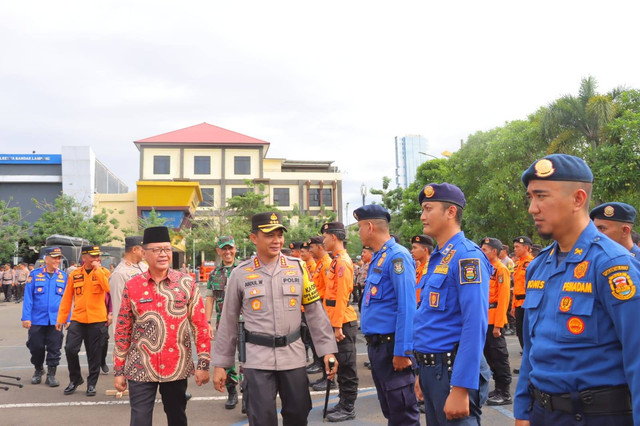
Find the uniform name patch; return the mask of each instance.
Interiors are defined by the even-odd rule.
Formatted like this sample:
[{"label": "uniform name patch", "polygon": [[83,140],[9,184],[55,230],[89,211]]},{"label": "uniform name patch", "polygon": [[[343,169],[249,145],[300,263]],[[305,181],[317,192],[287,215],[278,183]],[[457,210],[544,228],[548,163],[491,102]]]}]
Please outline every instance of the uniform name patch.
[{"label": "uniform name patch", "polygon": [[586,274],[589,265],[589,261],[584,261],[580,263],[574,268],[574,278],[577,279],[582,279]]},{"label": "uniform name patch", "polygon": [[436,308],[439,307],[439,298],[440,294],[436,292],[430,292],[429,297],[429,306],[432,307]]},{"label": "uniform name patch", "polygon": [[602,271],[602,275],[606,277],[607,276],[615,272],[622,271],[627,271],[629,270],[629,266],[627,265],[617,265],[607,269],[603,272]]},{"label": "uniform name patch", "polygon": [[612,295],[619,300],[627,300],[632,298],[635,294],[636,288],[630,277],[628,273],[624,272],[618,272],[609,276],[609,283],[612,291]]},{"label": "uniform name patch", "polygon": [[462,259],[459,261],[460,273],[460,284],[481,283],[481,273],[479,265],[479,259]]},{"label": "uniform name patch", "polygon": [[545,285],[545,281],[539,280],[529,280],[527,284],[527,288],[538,289],[544,289]]},{"label": "uniform name patch", "polygon": [[447,274],[448,272],[449,267],[448,265],[444,265],[440,264],[442,265],[437,265],[434,271],[435,274]]},{"label": "uniform name patch", "polygon": [[593,293],[592,286],[592,282],[565,282],[563,285],[562,291],[566,292],[589,293]]},{"label": "uniform name patch", "polygon": [[578,335],[583,333],[585,329],[585,325],[583,320],[577,317],[572,317],[568,319],[567,324],[567,329],[573,334]]},{"label": "uniform name patch", "polygon": [[245,287],[249,287],[263,284],[263,280],[255,280],[253,281],[248,281],[244,283]]},{"label": "uniform name patch", "polygon": [[401,274],[404,272],[404,268],[403,261],[402,259],[394,259],[393,262],[394,272],[397,274]]}]

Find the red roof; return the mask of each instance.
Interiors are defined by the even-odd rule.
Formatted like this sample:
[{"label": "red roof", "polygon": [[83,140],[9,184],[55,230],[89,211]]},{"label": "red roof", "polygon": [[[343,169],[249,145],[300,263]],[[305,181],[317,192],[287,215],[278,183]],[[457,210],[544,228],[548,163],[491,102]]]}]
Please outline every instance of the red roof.
[{"label": "red roof", "polygon": [[263,144],[270,145],[268,142],[206,123],[203,123],[182,129],[135,141],[133,143],[166,143],[179,144],[183,143],[214,144]]}]

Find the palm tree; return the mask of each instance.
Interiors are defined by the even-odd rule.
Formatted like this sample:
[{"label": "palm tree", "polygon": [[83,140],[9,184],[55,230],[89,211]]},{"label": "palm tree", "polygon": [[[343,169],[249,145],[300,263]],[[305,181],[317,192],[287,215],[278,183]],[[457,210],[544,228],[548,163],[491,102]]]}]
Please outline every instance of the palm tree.
[{"label": "palm tree", "polygon": [[603,128],[615,117],[616,109],[613,100],[621,91],[619,87],[606,95],[596,94],[597,83],[594,77],[582,78],[578,96],[566,95],[550,104],[543,115],[542,122],[543,137],[549,142],[548,153],[560,152],[583,147],[589,144],[592,148],[601,144],[604,140]]}]

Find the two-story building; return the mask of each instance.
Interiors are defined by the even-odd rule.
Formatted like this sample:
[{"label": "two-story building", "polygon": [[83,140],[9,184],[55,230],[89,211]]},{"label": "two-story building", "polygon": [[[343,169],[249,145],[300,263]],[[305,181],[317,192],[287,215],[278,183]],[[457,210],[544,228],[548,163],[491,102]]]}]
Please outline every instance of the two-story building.
[{"label": "two-story building", "polygon": [[[323,205],[326,211],[335,211],[342,221],[342,182],[340,172],[332,165],[333,161],[297,161],[266,157],[270,143],[262,140],[228,130],[205,123],[139,140],[134,142],[140,153],[140,176],[139,189],[153,181],[198,182],[202,198],[195,215],[219,215],[231,197],[241,195],[249,190],[246,180],[255,184],[253,191],[258,191],[259,186],[263,186],[267,204],[274,204],[284,211],[293,211],[296,206],[301,214],[317,215]],[[141,216],[153,208],[157,211],[167,210],[167,206],[153,206],[141,205],[139,198],[138,209]]]}]

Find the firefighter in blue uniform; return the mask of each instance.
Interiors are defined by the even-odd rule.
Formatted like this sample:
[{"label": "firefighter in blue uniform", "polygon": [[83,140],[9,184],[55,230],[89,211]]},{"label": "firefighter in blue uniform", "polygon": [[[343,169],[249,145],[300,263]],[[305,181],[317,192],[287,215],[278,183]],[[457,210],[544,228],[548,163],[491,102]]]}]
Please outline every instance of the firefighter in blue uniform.
[{"label": "firefighter in blue uniform", "polygon": [[59,382],[55,377],[61,356],[61,350],[63,339],[63,332],[55,329],[59,307],[67,282],[67,274],[59,269],[62,253],[60,247],[47,247],[45,251],[45,265],[30,272],[25,288],[22,316],[22,326],[28,330],[27,346],[31,354],[31,362],[36,368],[31,380],[31,384],[40,384],[44,373],[45,351],[46,353],[46,362],[48,369],[45,383],[51,387],[59,387]]},{"label": "firefighter in blue uniform", "polygon": [[633,227],[636,216],[636,212],[635,208],[628,204],[617,202],[604,203],[596,207],[590,212],[590,216],[598,230],[630,251],[633,256],[640,260],[640,248],[633,242],[632,235]]},{"label": "firefighter in blue uniform", "polygon": [[414,262],[408,250],[396,242],[389,232],[390,213],[379,205],[366,205],[355,210],[353,214],[358,222],[360,237],[363,245],[373,248],[374,254],[369,267],[364,290],[361,314],[361,329],[367,342],[372,375],[383,414],[390,425],[419,425],[419,412],[414,387],[415,378],[412,371],[413,335],[413,323],[416,307],[415,278],[415,269]]},{"label": "firefighter in blue uniform", "polygon": [[530,201],[529,212],[533,217],[537,231],[544,239],[554,239],[553,243],[531,262],[526,273],[526,288],[523,355],[514,408],[516,425],[640,425],[640,358],[637,353],[640,342],[637,326],[640,321],[640,299],[635,286],[640,282],[639,264],[626,249],[600,233],[590,220],[588,207],[592,188],[593,174],[583,159],[563,154],[552,154],[533,163],[521,176]]},{"label": "firefighter in blue uniform", "polygon": [[419,369],[420,386],[424,395],[426,420],[429,426],[445,425],[452,421],[457,425],[479,425],[482,405],[487,398],[490,373],[483,355],[483,351],[488,324],[488,311],[489,281],[493,268],[484,254],[476,244],[466,238],[460,227],[462,212],[466,203],[464,195],[457,186],[446,183],[425,185],[419,196],[422,212],[423,231],[437,242],[438,248],[431,254],[428,270],[421,291],[421,303],[415,316],[414,347]]}]

